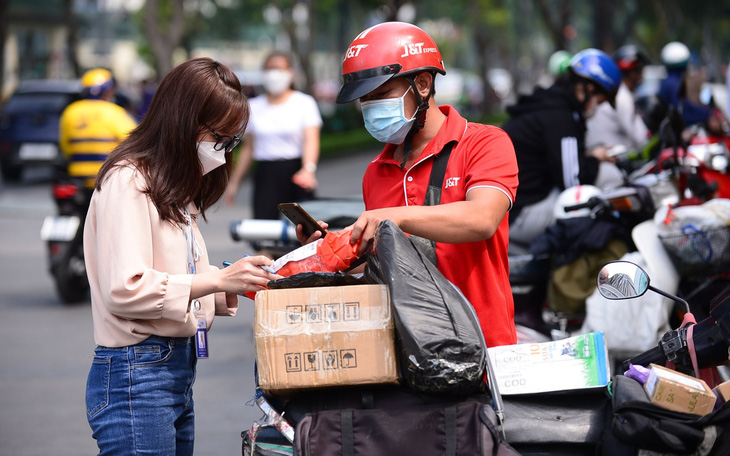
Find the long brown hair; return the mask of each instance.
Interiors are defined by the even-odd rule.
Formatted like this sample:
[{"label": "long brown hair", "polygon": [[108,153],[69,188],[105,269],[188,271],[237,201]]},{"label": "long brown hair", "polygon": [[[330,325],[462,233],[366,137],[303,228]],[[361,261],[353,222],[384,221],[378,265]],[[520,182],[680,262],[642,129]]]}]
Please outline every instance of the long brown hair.
[{"label": "long brown hair", "polygon": [[97,181],[97,189],[101,190],[104,179],[113,168],[130,163],[143,174],[148,187],[141,189],[150,196],[158,211],[162,220],[183,224],[184,218],[181,209],[193,201],[205,220],[205,211],[218,201],[225,192],[232,166],[232,153],[226,153],[226,164],[204,175],[197,153],[197,144],[199,136],[209,131],[205,125],[225,135],[243,134],[249,118],[249,106],[238,78],[228,67],[209,58],[196,58],[179,65],[164,77],[155,93],[147,113],[141,123],[109,156],[101,168]]}]

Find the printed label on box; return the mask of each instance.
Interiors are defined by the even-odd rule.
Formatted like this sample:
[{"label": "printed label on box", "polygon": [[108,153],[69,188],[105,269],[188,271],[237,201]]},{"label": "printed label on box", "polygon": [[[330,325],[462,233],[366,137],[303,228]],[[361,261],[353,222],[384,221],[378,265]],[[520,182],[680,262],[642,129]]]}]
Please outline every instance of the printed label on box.
[{"label": "printed label on box", "polygon": [[303,322],[303,314],[302,316],[303,309],[301,305],[296,305],[292,306],[286,306],[286,320],[287,324],[299,324]]},{"label": "printed label on box", "polygon": [[[327,370],[342,369],[352,369],[357,368],[357,350],[353,348],[351,349],[332,350],[322,351],[316,351],[301,353],[286,353],[284,356],[286,369],[287,373],[305,372],[317,371],[321,369]],[[302,359],[306,360],[302,369]]]},{"label": "printed label on box", "polygon": [[341,320],[340,303],[334,304],[325,304],[325,321],[330,322],[337,322]]},{"label": "printed label on box", "polygon": [[307,323],[320,323],[323,321],[322,316],[322,307],[319,303],[315,305],[306,305],[306,317]]},{"label": "printed label on box", "polygon": [[287,373],[294,372],[301,372],[302,368],[301,357],[301,353],[285,353],[285,364]]},{"label": "printed label on box", "polygon": [[360,320],[360,304],[357,302],[348,302],[344,303],[345,310],[343,319],[346,321],[355,321]]},{"label": "printed label on box", "polygon": [[349,349],[345,350],[340,350],[340,366],[344,369],[348,369],[357,368],[357,355],[355,349]]}]

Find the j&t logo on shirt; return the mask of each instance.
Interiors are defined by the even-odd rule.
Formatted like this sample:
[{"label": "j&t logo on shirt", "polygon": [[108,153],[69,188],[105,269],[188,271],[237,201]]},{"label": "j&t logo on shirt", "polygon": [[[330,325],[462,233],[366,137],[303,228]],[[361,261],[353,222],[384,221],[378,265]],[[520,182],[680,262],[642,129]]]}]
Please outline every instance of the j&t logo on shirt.
[{"label": "j&t logo on shirt", "polygon": [[447,189],[451,187],[455,187],[458,186],[458,182],[460,179],[460,177],[454,177],[446,179],[445,186],[444,188]]}]

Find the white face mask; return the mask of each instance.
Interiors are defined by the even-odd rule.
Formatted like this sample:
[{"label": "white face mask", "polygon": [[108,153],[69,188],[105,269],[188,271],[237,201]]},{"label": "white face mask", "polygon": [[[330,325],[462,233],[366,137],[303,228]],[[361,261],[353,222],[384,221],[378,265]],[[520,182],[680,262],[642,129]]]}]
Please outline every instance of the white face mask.
[{"label": "white face mask", "polygon": [[287,70],[272,69],[264,71],[263,78],[263,85],[266,92],[272,95],[279,95],[291,87],[293,76],[291,72]]},{"label": "white face mask", "polygon": [[197,148],[199,159],[203,168],[203,175],[204,175],[226,163],[225,153],[225,149],[217,150],[214,149],[216,143],[214,142],[203,141],[198,143]]}]

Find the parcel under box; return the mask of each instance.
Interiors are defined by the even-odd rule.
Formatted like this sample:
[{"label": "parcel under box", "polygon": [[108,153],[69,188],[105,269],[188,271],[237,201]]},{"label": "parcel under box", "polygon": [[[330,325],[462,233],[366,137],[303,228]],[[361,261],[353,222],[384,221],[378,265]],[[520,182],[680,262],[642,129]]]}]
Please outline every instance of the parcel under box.
[{"label": "parcel under box", "polygon": [[393,319],[387,286],[381,285],[352,285],[334,287],[296,288],[259,291],[256,295],[254,332],[259,386],[269,394],[280,394],[303,389],[342,385],[391,384],[398,382]]}]

